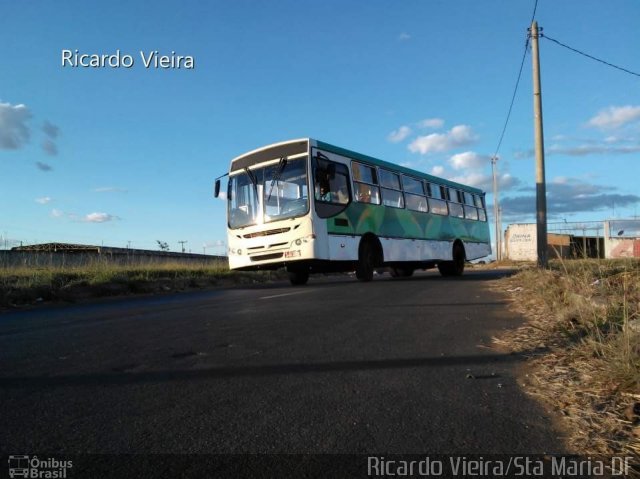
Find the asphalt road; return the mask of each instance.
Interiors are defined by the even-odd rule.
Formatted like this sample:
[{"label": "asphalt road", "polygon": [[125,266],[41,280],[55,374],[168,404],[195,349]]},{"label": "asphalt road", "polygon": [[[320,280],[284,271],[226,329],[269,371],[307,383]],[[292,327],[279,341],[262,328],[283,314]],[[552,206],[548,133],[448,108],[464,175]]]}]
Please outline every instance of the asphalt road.
[{"label": "asphalt road", "polygon": [[116,299],[81,305],[47,307],[0,314],[0,451],[5,454],[148,453],[467,453],[551,453],[565,450],[544,410],[523,393],[515,378],[523,359],[491,349],[491,336],[519,324],[500,295],[489,291],[488,286],[504,272],[473,270],[460,279],[445,279],[432,272],[394,281],[385,274],[365,284],[348,277],[313,277],[305,287],[291,287],[286,283],[153,297]]}]

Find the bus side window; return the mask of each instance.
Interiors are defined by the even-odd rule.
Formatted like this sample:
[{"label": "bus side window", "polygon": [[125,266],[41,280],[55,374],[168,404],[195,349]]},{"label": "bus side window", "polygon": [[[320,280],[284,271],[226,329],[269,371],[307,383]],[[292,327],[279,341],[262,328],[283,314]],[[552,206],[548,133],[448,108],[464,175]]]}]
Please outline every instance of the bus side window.
[{"label": "bus side window", "polygon": [[354,196],[356,201],[364,203],[380,204],[380,193],[378,183],[378,177],[375,168],[370,166],[355,162],[352,162],[352,168],[354,184]]},{"label": "bus side window", "polygon": [[422,212],[428,212],[427,200],[425,197],[425,192],[424,183],[420,180],[404,175],[403,176],[403,186],[405,197],[406,208],[412,210]]},{"label": "bus side window", "polygon": [[333,162],[325,161],[321,161],[315,169],[315,197],[316,201],[344,205],[348,204],[350,200],[348,181],[348,169],[345,165]]},{"label": "bus side window", "polygon": [[401,189],[400,178],[399,174],[382,169],[380,169],[379,173],[383,205],[398,208],[404,208],[404,198]]},{"label": "bus side window", "polygon": [[463,206],[461,203],[461,191],[451,188],[445,188],[446,199],[448,200],[449,215],[460,218],[464,218],[465,216]]},{"label": "bus side window", "polygon": [[465,192],[464,193],[464,202],[466,205],[475,206],[474,197],[471,193]]}]

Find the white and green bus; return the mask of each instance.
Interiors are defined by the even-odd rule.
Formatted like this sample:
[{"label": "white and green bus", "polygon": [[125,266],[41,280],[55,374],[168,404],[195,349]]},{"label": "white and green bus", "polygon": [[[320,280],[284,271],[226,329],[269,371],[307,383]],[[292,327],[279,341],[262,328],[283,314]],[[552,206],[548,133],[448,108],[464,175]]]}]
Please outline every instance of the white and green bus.
[{"label": "white and green bus", "polygon": [[[358,279],[369,282],[378,268],[387,267],[393,276],[411,276],[415,270],[437,267],[443,276],[460,276],[463,272],[466,261],[486,257],[491,251],[484,194],[481,190],[436,177],[319,141],[307,138],[272,144],[233,158],[228,175],[227,203],[228,252],[230,269],[235,270],[287,269],[292,284],[306,284],[311,273],[355,271]],[[216,179],[215,196],[219,195],[221,182]]]}]

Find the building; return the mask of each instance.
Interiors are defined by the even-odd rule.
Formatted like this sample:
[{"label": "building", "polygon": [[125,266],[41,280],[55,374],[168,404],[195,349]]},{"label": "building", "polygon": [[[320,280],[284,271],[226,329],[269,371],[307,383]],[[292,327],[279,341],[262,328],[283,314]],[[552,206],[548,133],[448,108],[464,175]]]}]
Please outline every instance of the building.
[{"label": "building", "polygon": [[[549,223],[547,240],[548,246],[548,258],[622,258],[631,257],[640,258],[640,220],[636,219],[628,220],[610,220],[602,222],[575,222]],[[510,224],[505,232],[505,258],[515,261],[537,261],[537,237],[536,224],[528,223],[524,224]]]}]

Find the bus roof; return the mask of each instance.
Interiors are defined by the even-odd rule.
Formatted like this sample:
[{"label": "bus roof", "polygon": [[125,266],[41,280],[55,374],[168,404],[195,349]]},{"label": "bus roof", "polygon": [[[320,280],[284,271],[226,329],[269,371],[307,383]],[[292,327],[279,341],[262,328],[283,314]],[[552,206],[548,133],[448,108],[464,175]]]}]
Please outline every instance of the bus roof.
[{"label": "bus roof", "polygon": [[484,192],[480,189],[448,180],[396,164],[388,162],[350,150],[309,138],[301,138],[267,145],[243,154],[233,159],[231,163],[231,172],[236,171],[267,160],[304,152],[310,145],[332,153],[348,157],[360,161],[408,175],[426,180],[431,182],[482,195]]},{"label": "bus roof", "polygon": [[315,142],[316,146],[321,149],[357,160],[373,164],[380,167],[388,169],[411,176],[424,179],[431,182],[464,190],[472,193],[481,194],[485,193],[480,189],[459,183],[448,180],[396,164],[388,162],[369,156],[336,146],[317,140],[310,140],[312,143]]}]

